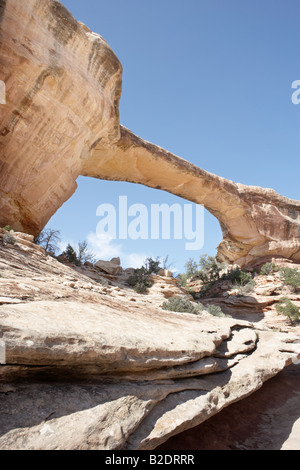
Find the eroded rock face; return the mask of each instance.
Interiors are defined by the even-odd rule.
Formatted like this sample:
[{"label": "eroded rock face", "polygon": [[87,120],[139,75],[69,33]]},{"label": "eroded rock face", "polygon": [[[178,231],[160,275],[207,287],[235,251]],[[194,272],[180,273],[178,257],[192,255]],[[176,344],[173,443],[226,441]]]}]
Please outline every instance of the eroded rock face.
[{"label": "eroded rock face", "polygon": [[0,225],[5,226],[7,220],[16,230],[20,229],[37,235],[55,211],[74,193],[77,186],[75,181],[80,173],[83,160],[89,156],[91,149],[100,139],[112,142],[119,139],[119,116],[118,105],[121,92],[122,67],[116,56],[102,37],[89,30],[85,25],[78,23],[59,1],[52,0],[0,1],[1,22],[0,79],[6,84],[6,105],[0,105],[1,120],[0,139]]},{"label": "eroded rock face", "polygon": [[121,92],[122,66],[104,39],[77,21],[57,0],[1,0],[1,11],[1,31],[0,78],[6,85],[7,105],[0,105],[1,121],[0,136],[0,226],[11,225],[16,229],[37,235],[58,208],[72,195],[76,188],[76,178],[81,175],[103,179],[129,181],[164,190],[203,205],[219,220],[224,238],[218,249],[219,259],[246,265],[264,256],[273,255],[300,261],[299,225],[300,203],[281,196],[273,190],[241,185],[204,171],[163,149],[141,139],[119,124],[118,104]]},{"label": "eroded rock face", "polygon": [[[205,312],[200,315],[163,311],[158,305],[157,281],[147,294],[137,294],[123,284],[104,286],[93,279],[88,268],[79,270],[63,264],[49,256],[28,237],[15,232],[15,244],[4,244],[0,251],[0,335],[3,359],[3,343],[5,347],[5,361],[0,367],[0,449],[71,449],[152,449],[165,442],[168,438],[203,422],[230,404],[242,399],[260,388],[262,384],[300,356],[299,336],[292,329],[287,333],[275,332],[258,324],[232,318],[214,317]],[[171,278],[160,277],[162,282]]]}]

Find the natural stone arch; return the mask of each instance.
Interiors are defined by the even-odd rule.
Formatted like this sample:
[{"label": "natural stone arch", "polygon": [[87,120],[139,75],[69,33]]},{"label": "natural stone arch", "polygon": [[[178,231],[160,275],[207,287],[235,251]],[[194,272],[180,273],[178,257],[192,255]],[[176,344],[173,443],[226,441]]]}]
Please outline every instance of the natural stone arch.
[{"label": "natural stone arch", "polygon": [[201,204],[219,220],[223,234],[223,240],[218,248],[218,255],[219,259],[242,264],[248,263],[263,256],[274,255],[298,260],[300,255],[298,233],[300,217],[300,203],[281,196],[273,190],[239,184],[205,171],[169,152],[136,136],[129,130],[120,125],[120,138],[115,144],[107,146],[99,144],[94,148],[92,154],[84,163],[81,170],[82,175],[109,180],[128,181],[167,191],[190,201]]}]

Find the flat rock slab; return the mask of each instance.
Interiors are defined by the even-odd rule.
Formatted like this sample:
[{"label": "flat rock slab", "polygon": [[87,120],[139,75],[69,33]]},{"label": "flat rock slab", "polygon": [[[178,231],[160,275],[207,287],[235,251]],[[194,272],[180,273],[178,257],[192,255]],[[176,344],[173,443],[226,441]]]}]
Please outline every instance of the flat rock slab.
[{"label": "flat rock slab", "polygon": [[263,382],[276,374],[300,354],[300,346],[295,335],[258,330],[250,323],[227,318],[167,312],[150,307],[136,309],[125,304],[101,301],[98,305],[63,301],[37,301],[24,304],[0,306],[1,340],[6,344],[6,365],[2,365],[0,371],[0,449],[153,449],[175,434],[199,424],[228,405],[247,396],[262,386]]},{"label": "flat rock slab", "polygon": [[203,357],[212,355],[218,345],[231,335],[231,327],[236,323],[230,319],[221,322],[213,317],[202,319],[191,314],[172,313],[153,309],[131,309],[116,303],[101,304],[97,305],[63,301],[57,302],[37,301],[22,305],[9,306],[11,305],[0,306],[0,327],[3,332],[3,339],[6,343],[7,363],[12,364],[45,365],[96,365],[102,368],[102,372],[126,370],[150,369],[160,367],[177,365],[198,360]]},{"label": "flat rock slab", "polygon": [[[214,317],[204,311],[199,315],[163,311],[158,305],[164,297],[152,292],[147,295],[138,295],[128,288],[115,286],[103,287],[86,275],[64,265],[32,246],[29,251],[20,245],[2,248],[0,254],[1,279],[0,291],[5,300],[0,307],[0,405],[0,449],[67,449],[153,449],[162,444],[171,437],[202,423],[228,406],[247,397],[260,388],[262,384],[297,359],[300,354],[299,328],[290,328],[288,333],[280,333],[251,322],[223,317]],[[17,299],[22,298],[22,303],[10,303],[9,299]]]},{"label": "flat rock slab", "polygon": [[300,362],[290,365],[267,382],[254,394],[227,407],[219,413],[198,426],[172,437],[158,448],[163,451],[172,450],[181,451],[196,450],[300,450]]}]

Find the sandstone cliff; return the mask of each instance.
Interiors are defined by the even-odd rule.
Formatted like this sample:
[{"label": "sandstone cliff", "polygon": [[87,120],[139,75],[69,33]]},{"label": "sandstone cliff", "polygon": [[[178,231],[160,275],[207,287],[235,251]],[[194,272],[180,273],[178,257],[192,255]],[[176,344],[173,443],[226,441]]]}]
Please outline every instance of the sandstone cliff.
[{"label": "sandstone cliff", "polygon": [[1,0],[0,78],[6,85],[6,105],[0,105],[0,226],[10,225],[15,229],[37,235],[55,212],[76,191],[76,178],[81,175],[111,180],[125,180],[164,190],[203,205],[219,220],[224,238],[218,249],[219,259],[246,265],[261,257],[274,255],[300,261],[299,229],[300,203],[277,194],[274,190],[241,185],[207,172],[166,151],[136,136],[120,125],[118,106],[121,93],[122,65],[104,39],[79,22],[56,0]]}]

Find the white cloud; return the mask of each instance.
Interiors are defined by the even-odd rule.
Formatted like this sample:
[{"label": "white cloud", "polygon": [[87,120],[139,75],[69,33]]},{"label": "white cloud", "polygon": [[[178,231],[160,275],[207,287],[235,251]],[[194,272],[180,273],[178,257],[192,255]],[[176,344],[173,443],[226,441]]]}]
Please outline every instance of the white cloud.
[{"label": "white cloud", "polygon": [[114,257],[118,257],[122,251],[122,246],[119,244],[114,244],[113,241],[114,241],[112,237],[106,234],[97,234],[91,231],[87,236],[87,241],[90,249],[95,255],[97,259],[109,260]]},{"label": "white cloud", "polygon": [[[86,239],[88,243],[88,250],[94,254],[96,260],[109,260],[115,257],[120,257],[121,265],[124,269],[129,267],[138,268],[142,266],[146,259],[152,254],[140,253],[125,253],[123,245],[106,233],[98,234],[94,232],[87,233]],[[78,243],[71,239],[63,239],[58,245],[61,252],[65,251],[67,245],[69,244],[76,249],[78,248]],[[177,269],[171,265],[168,269],[172,271],[175,276]]]},{"label": "white cloud", "polygon": [[94,232],[90,232],[87,236],[87,240],[89,248],[95,255],[96,259],[109,260],[114,257],[120,257],[122,268],[132,267],[136,268],[141,267],[148,255],[137,253],[130,253],[130,254],[123,252],[122,244],[118,244],[110,235],[106,234],[98,234]]}]

